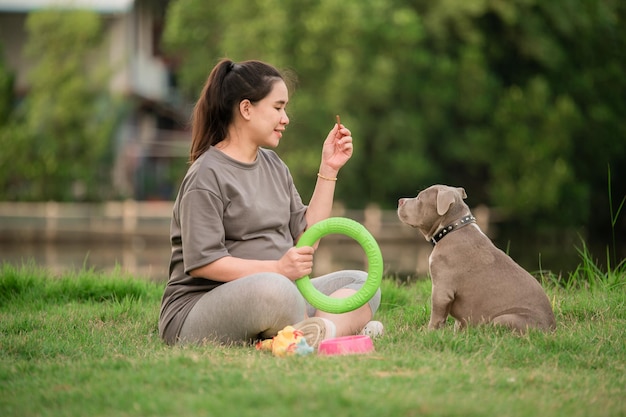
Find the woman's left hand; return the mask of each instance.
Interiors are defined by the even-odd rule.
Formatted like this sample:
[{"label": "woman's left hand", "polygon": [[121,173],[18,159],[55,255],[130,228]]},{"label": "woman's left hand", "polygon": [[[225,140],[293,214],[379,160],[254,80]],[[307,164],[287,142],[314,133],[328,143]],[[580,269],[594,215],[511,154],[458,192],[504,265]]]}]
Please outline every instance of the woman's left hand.
[{"label": "woman's left hand", "polygon": [[329,133],[323,145],[322,156],[322,166],[325,166],[336,172],[349,160],[353,152],[353,141],[350,130],[342,126],[335,124],[334,128]]}]

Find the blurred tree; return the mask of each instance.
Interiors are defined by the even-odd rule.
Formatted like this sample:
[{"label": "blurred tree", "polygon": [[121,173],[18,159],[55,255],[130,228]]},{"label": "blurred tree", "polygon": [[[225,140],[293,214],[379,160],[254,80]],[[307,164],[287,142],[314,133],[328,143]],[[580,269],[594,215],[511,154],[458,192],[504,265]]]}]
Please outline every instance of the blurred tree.
[{"label": "blurred tree", "polygon": [[312,192],[318,166],[322,141],[334,124],[334,114],[340,114],[345,125],[351,128],[355,141],[355,157],[341,173],[338,194],[351,207],[362,207],[372,201],[392,206],[402,190],[411,193],[437,179],[436,167],[426,151],[427,139],[424,135],[422,117],[415,117],[419,103],[419,92],[431,81],[416,74],[416,66],[426,72],[431,60],[426,50],[420,47],[422,32],[420,20],[414,11],[401,1],[308,1],[286,2],[272,1],[254,2],[235,0],[227,3],[201,0],[181,0],[170,3],[165,35],[166,44],[170,52],[181,54],[184,64],[180,71],[181,84],[191,98],[200,90],[212,66],[220,57],[227,56],[235,60],[262,59],[297,74],[298,81],[290,107],[291,125],[278,151],[289,165],[304,198]]},{"label": "blurred tree", "polygon": [[0,42],[0,126],[4,125],[7,121],[11,112],[13,105],[13,92],[14,75],[8,67],[4,59],[2,44]]},{"label": "blurred tree", "polygon": [[[536,0],[520,0],[509,2],[482,2],[486,7],[473,18],[473,28],[479,32],[462,43],[476,46],[480,51],[488,72],[498,85],[489,116],[483,120],[467,119],[467,113],[455,111],[456,119],[462,121],[458,149],[471,155],[469,161],[457,156],[449,164],[462,164],[473,172],[484,172],[485,201],[504,209],[516,223],[531,227],[586,225],[600,236],[605,236],[609,223],[606,166],[611,165],[621,178],[626,178],[626,126],[622,121],[626,113],[626,79],[621,75],[626,67],[626,30],[623,23],[626,16],[626,3],[602,0],[562,0],[547,2]],[[449,23],[446,35],[461,38],[460,33],[467,33],[467,26]],[[614,195],[626,196],[626,180],[615,186]],[[471,154],[471,149],[482,149],[482,155]],[[622,219],[621,227],[626,231],[626,219]]]},{"label": "blurred tree", "polygon": [[[391,209],[398,199],[436,182],[466,187],[472,204],[483,203],[501,208],[510,218],[528,227],[592,225],[602,209],[606,214],[600,221],[607,223],[606,164],[615,167],[613,178],[626,178],[626,144],[625,105],[626,3],[609,0],[443,0],[435,2],[427,0],[343,0],[253,1],[175,0],[170,3],[165,38],[168,49],[182,56],[181,85],[193,101],[215,62],[224,55],[236,60],[261,58],[282,68],[294,68],[300,79],[290,106],[291,124],[278,151],[286,160],[305,199],[314,183],[321,143],[337,112],[354,133],[355,157],[342,171],[337,195],[351,207],[363,207],[371,201]],[[626,194],[626,181],[620,180],[613,193],[618,198]]]},{"label": "blurred tree", "polygon": [[25,52],[37,61],[30,75],[30,91],[23,103],[16,109],[0,132],[0,146],[3,150],[0,162],[0,198],[12,200],[45,200],[100,199],[106,197],[106,188],[109,183],[109,164],[107,160],[115,116],[111,99],[107,93],[106,76],[95,52],[101,41],[101,21],[97,14],[87,11],[71,11],[50,10],[31,13],[27,19],[28,40]]}]

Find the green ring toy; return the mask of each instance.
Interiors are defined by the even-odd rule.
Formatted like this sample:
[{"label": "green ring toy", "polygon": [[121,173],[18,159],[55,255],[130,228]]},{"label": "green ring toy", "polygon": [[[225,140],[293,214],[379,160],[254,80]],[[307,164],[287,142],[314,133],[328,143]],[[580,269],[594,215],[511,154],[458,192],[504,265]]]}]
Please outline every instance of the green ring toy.
[{"label": "green ring toy", "polygon": [[303,233],[296,247],[311,246],[321,238],[329,234],[344,234],[356,240],[364,250],[368,260],[368,277],[363,286],[354,294],[345,298],[332,298],[322,293],[313,286],[308,275],[296,280],[296,284],[303,297],[314,307],[322,311],[335,314],[345,313],[359,308],[372,298],[380,286],[383,272],[383,261],[380,249],[375,239],[363,225],[351,219],[339,217],[332,217],[321,221],[315,224]]}]

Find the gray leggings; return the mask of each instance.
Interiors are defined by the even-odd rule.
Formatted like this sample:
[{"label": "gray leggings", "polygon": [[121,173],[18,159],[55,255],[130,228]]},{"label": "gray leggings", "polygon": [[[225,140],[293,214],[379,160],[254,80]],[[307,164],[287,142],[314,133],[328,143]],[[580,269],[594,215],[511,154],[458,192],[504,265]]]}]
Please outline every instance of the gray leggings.
[{"label": "gray leggings", "polygon": [[[246,342],[273,337],[286,326],[295,324],[305,318],[305,310],[308,317],[313,316],[316,311],[302,296],[294,283],[282,275],[273,273],[258,273],[223,284],[202,296],[196,303],[183,323],[179,338],[182,343],[196,343],[208,340],[217,341],[223,343]],[[367,278],[367,272],[352,270],[343,270],[311,279],[311,283],[322,293],[328,295],[342,288],[359,290]],[[368,302],[373,314],[378,310],[381,296],[379,290]]]}]

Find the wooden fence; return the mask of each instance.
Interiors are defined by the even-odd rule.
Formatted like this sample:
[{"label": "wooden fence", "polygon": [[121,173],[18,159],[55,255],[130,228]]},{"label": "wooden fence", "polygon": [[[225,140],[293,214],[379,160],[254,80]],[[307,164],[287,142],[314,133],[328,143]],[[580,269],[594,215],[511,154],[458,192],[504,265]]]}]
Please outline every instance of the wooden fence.
[{"label": "wooden fence", "polygon": [[[122,240],[137,237],[152,238],[169,236],[169,228],[173,202],[167,201],[158,201],[142,202],[131,200],[99,203],[60,203],[54,202],[38,203],[0,202],[0,241],[62,241],[68,239],[76,239],[87,240],[91,239]],[[347,210],[338,205],[333,210],[332,216],[348,217],[362,223],[378,241],[398,241],[415,239],[417,231],[401,223],[398,218],[395,210],[381,210],[374,205],[362,210]],[[489,210],[479,207],[473,211],[483,231],[487,231],[489,223]]]},{"label": "wooden fence", "polygon": [[[0,260],[19,263],[27,257],[53,270],[61,271],[72,265],[83,263],[100,268],[112,268],[118,264],[125,270],[135,274],[161,279],[167,276],[167,261],[169,257],[169,229],[173,203],[169,201],[149,202],[124,201],[95,204],[81,203],[18,203],[0,202]],[[423,276],[428,271],[428,256],[432,248],[416,230],[400,222],[395,210],[380,210],[375,205],[363,210],[346,210],[337,204],[331,216],[351,218],[363,224],[378,241],[385,263],[385,274],[400,276]],[[342,269],[356,269],[367,268],[367,261],[361,248],[357,242],[346,236],[331,234],[323,239],[316,253],[314,276]],[[473,211],[482,229],[487,231],[489,212],[480,208]]]}]

